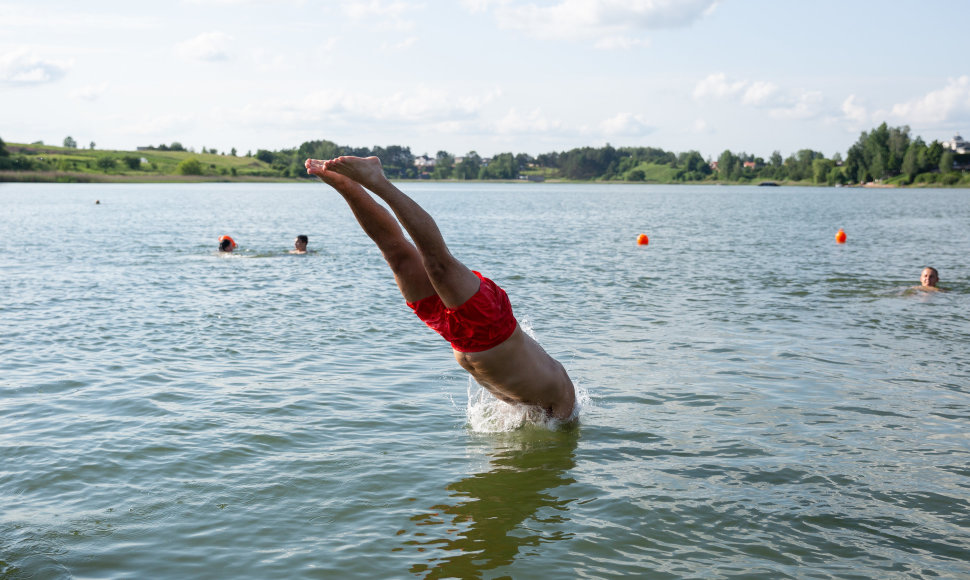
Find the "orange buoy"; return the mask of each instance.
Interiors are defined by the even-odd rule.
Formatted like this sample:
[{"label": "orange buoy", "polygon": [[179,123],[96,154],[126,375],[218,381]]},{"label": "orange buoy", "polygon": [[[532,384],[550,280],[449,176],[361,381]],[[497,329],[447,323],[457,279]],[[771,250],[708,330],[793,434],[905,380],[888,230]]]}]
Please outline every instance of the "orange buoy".
[{"label": "orange buoy", "polygon": [[649,243],[649,239],[647,235],[645,234],[640,234],[637,238],[637,244],[640,245],[646,245]]},{"label": "orange buoy", "polygon": [[835,235],[835,239],[837,243],[842,244],[846,242],[846,235],[841,227]]}]

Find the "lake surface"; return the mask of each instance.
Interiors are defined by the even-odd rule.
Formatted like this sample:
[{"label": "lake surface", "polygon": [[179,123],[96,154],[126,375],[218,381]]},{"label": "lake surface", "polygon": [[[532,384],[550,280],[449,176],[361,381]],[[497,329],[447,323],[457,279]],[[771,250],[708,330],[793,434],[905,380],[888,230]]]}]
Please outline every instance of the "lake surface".
[{"label": "lake surface", "polygon": [[[520,322],[568,369],[584,402],[575,427],[537,425],[482,395],[454,361],[448,345],[410,313],[380,256],[338,196],[320,183],[296,184],[98,185],[0,184],[0,578],[685,578],[967,578],[970,567],[970,191],[524,184],[401,184],[436,218],[455,255],[507,289]],[[924,265],[938,267],[945,293],[913,291]],[[214,252],[220,234],[233,235],[240,247],[231,257]],[[301,257],[285,253],[303,232],[313,253]],[[840,226],[849,237],[843,246],[833,240]]]}]

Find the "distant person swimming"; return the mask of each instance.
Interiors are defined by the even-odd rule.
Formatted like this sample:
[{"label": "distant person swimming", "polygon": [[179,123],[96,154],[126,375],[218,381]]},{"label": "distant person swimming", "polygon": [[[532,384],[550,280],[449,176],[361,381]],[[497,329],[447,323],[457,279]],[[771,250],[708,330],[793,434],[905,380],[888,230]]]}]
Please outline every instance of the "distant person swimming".
[{"label": "distant person swimming", "polygon": [[[407,304],[421,320],[451,343],[456,360],[475,380],[496,397],[508,403],[539,407],[552,417],[563,420],[573,418],[576,406],[575,389],[564,367],[519,327],[505,291],[487,278],[468,268],[451,254],[433,218],[413,200],[385,178],[379,158],[344,157],[328,160],[306,159],[307,174],[315,175],[332,187],[345,199],[364,232],[374,241],[383,255]],[[364,187],[388,204],[393,215],[371,197]],[[411,237],[413,244],[404,236],[401,225]]]},{"label": "distant person swimming", "polygon": [[921,283],[920,289],[927,291],[941,291],[944,289],[938,288],[939,276],[938,271],[932,267],[927,267],[922,270],[920,279]]},{"label": "distant person swimming", "polygon": [[307,254],[308,236],[306,235],[298,235],[294,241],[294,249],[288,253],[295,254]]},{"label": "distant person swimming", "polygon": [[224,235],[219,238],[219,251],[222,252],[231,253],[237,246],[237,245],[233,238],[227,235]]}]

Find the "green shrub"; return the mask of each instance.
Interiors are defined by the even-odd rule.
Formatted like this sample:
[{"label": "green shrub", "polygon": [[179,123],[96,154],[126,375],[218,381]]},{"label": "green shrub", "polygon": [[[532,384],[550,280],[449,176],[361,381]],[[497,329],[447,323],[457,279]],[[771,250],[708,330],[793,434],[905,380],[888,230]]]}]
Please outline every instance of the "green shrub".
[{"label": "green shrub", "polygon": [[201,163],[196,158],[189,158],[179,162],[177,169],[178,173],[182,175],[203,175],[203,168]]},{"label": "green shrub", "polygon": [[106,172],[112,169],[116,166],[116,159],[112,157],[108,156],[103,156],[98,158],[96,162],[97,167],[101,169]]}]

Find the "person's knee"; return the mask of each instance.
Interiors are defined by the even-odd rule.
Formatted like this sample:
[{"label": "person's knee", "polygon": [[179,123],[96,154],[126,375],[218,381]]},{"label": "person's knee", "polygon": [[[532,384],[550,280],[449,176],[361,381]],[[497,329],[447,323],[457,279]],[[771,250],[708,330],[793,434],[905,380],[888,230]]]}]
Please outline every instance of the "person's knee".
[{"label": "person's knee", "polygon": [[409,247],[404,245],[396,245],[396,246],[385,248],[382,253],[386,261],[392,270],[396,272],[401,271],[405,271],[416,266],[420,266],[420,258],[414,250],[413,247]]},{"label": "person's knee", "polygon": [[440,280],[445,278],[449,272],[449,265],[444,261],[434,257],[422,256],[423,266],[429,278],[433,280]]}]

